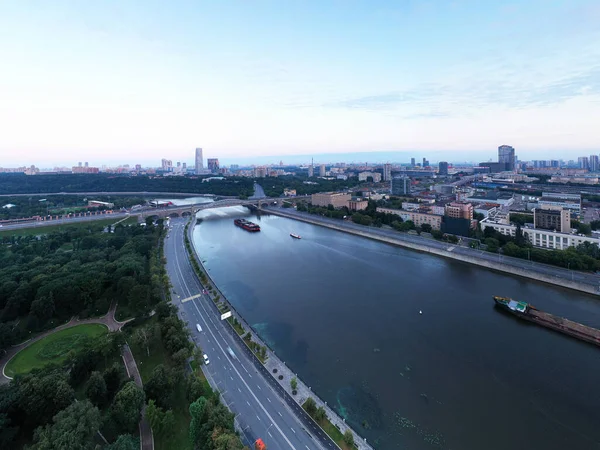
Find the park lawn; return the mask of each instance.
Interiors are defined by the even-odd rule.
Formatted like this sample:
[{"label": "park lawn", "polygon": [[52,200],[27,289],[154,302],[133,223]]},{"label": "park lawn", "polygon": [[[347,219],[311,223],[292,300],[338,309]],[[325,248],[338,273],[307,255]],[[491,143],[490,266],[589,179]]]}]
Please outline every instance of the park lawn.
[{"label": "park lawn", "polygon": [[[92,225],[96,227],[96,225],[105,227],[109,225],[112,225],[122,219],[115,218],[110,219],[100,219],[96,220],[53,225],[43,226],[37,226],[33,224],[31,227],[15,229],[0,230],[0,237],[17,236],[43,235],[73,227],[77,228],[88,227]],[[125,219],[121,224],[125,226],[132,224],[137,224],[137,216],[132,216]]]},{"label": "park lawn", "polygon": [[107,327],[101,324],[83,324],[53,333],[23,349],[10,360],[5,369],[5,374],[12,377],[19,374],[25,374],[36,368],[41,368],[48,364],[53,363],[59,364],[65,361],[68,355],[71,350],[76,350],[82,347],[87,338],[95,338],[108,332]]},{"label": "park lawn", "polygon": [[[326,418],[321,421],[316,421],[313,416],[309,413],[313,419],[329,436],[341,449],[346,450],[355,450],[356,446],[349,447],[344,440],[342,432]],[[306,411],[305,402],[302,406]]]}]

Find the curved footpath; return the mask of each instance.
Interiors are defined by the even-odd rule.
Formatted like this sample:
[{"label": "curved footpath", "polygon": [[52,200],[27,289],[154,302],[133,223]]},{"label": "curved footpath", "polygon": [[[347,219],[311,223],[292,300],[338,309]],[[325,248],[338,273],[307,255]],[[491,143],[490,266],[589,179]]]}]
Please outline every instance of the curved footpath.
[{"label": "curved footpath", "polygon": [[272,214],[348,233],[382,242],[444,257],[502,272],[595,295],[600,295],[600,275],[592,273],[573,271],[558,267],[521,259],[483,251],[420,236],[384,229],[359,225],[350,222],[332,219],[288,209],[268,207],[262,211]]},{"label": "curved footpath", "polygon": [[[228,306],[233,314],[243,326],[246,331],[250,331],[252,335],[252,340],[260,345],[264,345],[267,349],[267,362],[263,365],[246,346],[247,351],[262,369],[261,373],[272,385],[276,386],[281,395],[295,403],[296,414],[309,416],[305,413],[301,406],[309,396],[315,400],[317,407],[323,407],[330,422],[340,430],[342,434],[348,429],[353,433],[356,446],[360,450],[373,450],[372,446],[366,442],[366,439],[361,436],[354,430],[332,409],[308,386],[280,359],[258,335],[255,331],[243,318],[228,301],[204,267],[200,258],[195,250],[193,238],[194,223],[193,226],[189,227],[188,236],[193,247],[196,260],[210,281],[210,283],[215,291]],[[298,383],[296,396],[292,395],[289,380],[296,377]],[[283,382],[277,379],[278,375],[284,375]],[[240,339],[232,328],[232,332]],[[276,373],[272,373],[274,369],[278,369]]]},{"label": "curved footpath", "polygon": [[80,320],[76,317],[74,317],[68,322],[55,328],[46,331],[35,337],[20,344],[14,346],[7,350],[0,360],[0,366],[2,369],[2,377],[0,377],[0,384],[7,384],[12,378],[7,376],[4,371],[7,364],[15,355],[28,346],[56,332],[76,326],[86,324],[103,324],[111,331],[118,331],[128,322],[133,319],[122,322],[116,321],[115,314],[117,304],[113,303],[110,307],[106,315],[98,318],[92,318]]}]

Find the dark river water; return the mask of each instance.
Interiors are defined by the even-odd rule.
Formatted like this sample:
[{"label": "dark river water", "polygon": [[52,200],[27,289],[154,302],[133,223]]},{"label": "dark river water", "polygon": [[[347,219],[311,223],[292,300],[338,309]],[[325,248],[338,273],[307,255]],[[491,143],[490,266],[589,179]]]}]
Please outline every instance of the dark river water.
[{"label": "dark river water", "polygon": [[[196,229],[194,238],[201,257],[217,284],[233,305],[295,372],[378,449],[427,449],[477,450],[488,449],[600,449],[600,349],[520,320],[494,309],[492,295],[504,295],[533,303],[537,308],[600,328],[600,299],[528,280],[508,276],[450,260],[403,249],[308,224],[274,216],[248,217],[260,224],[262,232],[252,234],[234,226],[232,218],[248,214],[240,207],[202,213],[205,219]],[[290,232],[302,235],[301,241],[290,238]]]}]

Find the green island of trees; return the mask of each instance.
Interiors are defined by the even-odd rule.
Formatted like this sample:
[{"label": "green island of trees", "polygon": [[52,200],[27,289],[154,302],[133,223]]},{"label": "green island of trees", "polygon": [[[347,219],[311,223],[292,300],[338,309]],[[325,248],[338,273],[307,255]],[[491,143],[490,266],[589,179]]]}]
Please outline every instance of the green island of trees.
[{"label": "green island of trees", "polygon": [[[74,315],[82,318],[105,315],[111,302],[117,300],[122,317],[134,317],[120,332],[108,332],[104,326],[85,324],[52,333],[18,353],[7,369],[14,373],[14,379],[0,387],[0,448],[40,450],[56,449],[137,450],[140,446],[138,424],[145,404],[153,431],[156,450],[233,449],[244,448],[233,427],[233,417],[219,401],[200,371],[186,372],[187,361],[192,357],[197,361],[201,359],[198,348],[195,353],[186,326],[178,317],[170,300],[162,250],[164,231],[161,219],[155,224],[148,220],[146,226],[118,226],[109,230],[93,224],[68,228],[39,236],[20,236],[0,244],[0,342],[1,350],[67,321]],[[144,389],[139,388],[127,375],[121,356],[121,348],[129,342],[144,383]],[[189,405],[203,403],[200,408]]]}]

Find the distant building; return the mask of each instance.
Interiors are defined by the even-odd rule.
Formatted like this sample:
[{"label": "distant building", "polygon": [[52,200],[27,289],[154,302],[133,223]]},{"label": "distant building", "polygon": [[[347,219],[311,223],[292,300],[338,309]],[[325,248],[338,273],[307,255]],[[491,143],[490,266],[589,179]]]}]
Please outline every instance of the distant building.
[{"label": "distant building", "polygon": [[410,191],[411,181],[409,177],[405,176],[397,176],[392,178],[391,185],[391,194],[399,196],[405,195],[409,195]]},{"label": "distant building", "polygon": [[589,169],[591,172],[595,172],[599,170],[600,169],[600,165],[599,156],[597,155],[590,155],[589,160]]},{"label": "distant building", "polygon": [[589,161],[588,157],[578,157],[578,164],[579,168],[589,170],[590,166],[589,165]]},{"label": "distant building", "polygon": [[440,230],[442,221],[442,216],[428,213],[424,213],[415,211],[408,211],[390,208],[381,207],[377,207],[376,211],[387,214],[392,214],[401,217],[403,221],[411,221],[417,226],[425,224],[431,225],[432,229]]},{"label": "distant building", "polygon": [[195,172],[196,174],[200,174],[202,173],[204,169],[203,162],[203,153],[202,148],[196,148],[195,153]]},{"label": "distant building", "polygon": [[415,159],[416,158],[411,158],[411,166],[414,167],[416,162]]},{"label": "distant building", "polygon": [[262,178],[266,177],[267,173],[267,168],[265,167],[258,167],[253,170],[253,176],[256,178]]},{"label": "distant building", "polygon": [[309,178],[314,176],[314,168],[312,164],[309,166],[308,167],[308,176]]},{"label": "distant building", "polygon": [[319,167],[319,176],[322,177],[326,176],[326,166],[323,164],[322,163]]},{"label": "distant building", "polygon": [[448,175],[448,163],[444,161],[440,161],[438,165],[438,174],[441,175]]},{"label": "distant building", "polygon": [[515,167],[515,150],[512,146],[506,145],[502,145],[498,147],[498,163],[505,163],[506,169],[504,170],[514,171]]},{"label": "distant building", "polygon": [[474,212],[477,213],[481,214],[486,218],[493,214],[498,210],[498,206],[493,204],[479,204],[474,207]]},{"label": "distant building", "polygon": [[99,173],[99,168],[96,167],[82,166],[79,165],[77,166],[72,167],[72,173],[77,174],[95,174]]},{"label": "distant building", "polygon": [[543,192],[538,204],[541,208],[550,209],[559,207],[568,209],[572,211],[581,211],[581,195],[579,194],[552,193],[548,192]]},{"label": "distant building", "polygon": [[358,197],[360,198],[354,198],[348,201],[348,209],[351,211],[357,211],[364,210],[367,208],[368,204],[368,200],[365,198]]},{"label": "distant building", "polygon": [[552,230],[564,233],[570,233],[571,229],[570,212],[568,209],[558,208],[548,209],[534,208],[533,212],[534,218],[534,229],[543,229]]},{"label": "distant building", "polygon": [[286,196],[297,196],[296,189],[292,189],[284,188],[284,190],[283,194]]},{"label": "distant building", "polygon": [[[577,234],[556,232],[548,230],[523,227],[522,230],[523,235],[533,246],[542,248],[563,250],[571,247],[575,247],[585,242],[588,242],[595,245],[600,245],[600,239],[593,237],[581,236]],[[517,227],[514,225],[496,221],[490,217],[481,221],[481,227],[482,231],[489,227],[507,236],[516,236],[516,231]]]},{"label": "distant building", "polygon": [[377,172],[373,172],[368,171],[364,172],[359,172],[358,177],[359,181],[367,181],[370,176],[373,180],[373,182],[377,183],[381,181],[381,174]]},{"label": "distant building", "polygon": [[207,166],[208,170],[212,173],[218,173],[219,171],[219,162],[218,158],[208,158],[207,161]]},{"label": "distant building", "polygon": [[173,165],[172,160],[168,160],[163,158],[161,161],[161,167],[162,171],[166,172],[170,172],[173,171]]},{"label": "distant building", "polygon": [[114,203],[105,202],[99,201],[92,200],[88,201],[88,208],[104,207],[109,208],[109,209],[114,207]]},{"label": "distant building", "polygon": [[453,202],[445,205],[445,215],[449,217],[455,218],[473,220],[473,204],[468,203]]},{"label": "distant building", "polygon": [[392,165],[388,163],[385,163],[383,167],[383,180],[386,181],[390,181],[391,179],[392,169]]},{"label": "distant building", "polygon": [[348,206],[348,202],[352,198],[350,194],[329,192],[324,193],[317,193],[311,195],[311,201],[312,205],[317,206],[321,206],[326,207],[331,205],[335,208],[340,208]]}]

